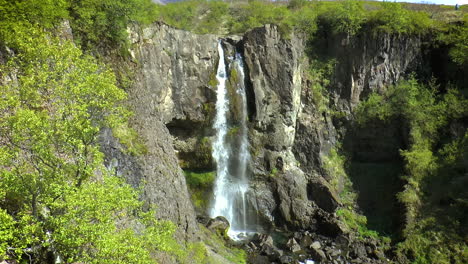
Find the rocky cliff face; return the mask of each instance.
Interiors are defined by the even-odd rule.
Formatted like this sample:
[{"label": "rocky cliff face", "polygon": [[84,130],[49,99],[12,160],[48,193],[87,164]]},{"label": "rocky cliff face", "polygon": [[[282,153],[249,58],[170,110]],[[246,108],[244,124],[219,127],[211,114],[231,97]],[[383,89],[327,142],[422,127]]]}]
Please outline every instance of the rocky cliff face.
[{"label": "rocky cliff face", "polygon": [[[351,38],[340,36],[329,37],[319,49],[337,60],[332,81],[331,99],[337,109],[346,115],[339,120],[321,111],[314,104],[307,71],[310,63],[306,54],[306,37],[294,33],[287,37],[283,37],[276,26],[268,25],[246,33],[242,38],[230,37],[223,40],[227,59],[237,51],[244,55],[249,106],[249,124],[253,172],[249,203],[258,213],[258,218],[267,230],[272,227],[292,231],[306,230],[342,240],[345,232],[334,214],[340,203],[336,188],[330,185],[331,177],[324,168],[324,158],[337,143],[345,138],[348,126],[352,121],[352,109],[372,91],[382,91],[386,85],[394,83],[412,67],[421,55],[421,42],[417,39],[386,35],[376,38],[365,36]],[[136,64],[136,79],[129,93],[129,104],[135,113],[132,124],[142,138],[148,149],[148,154],[136,157],[121,152],[119,146],[108,133],[104,135],[105,149],[108,161],[135,186],[144,183],[143,199],[158,206],[158,217],[174,221],[179,226],[178,235],[180,239],[193,239],[197,230],[194,210],[189,197],[185,180],[181,168],[208,170],[213,168],[210,149],[215,98],[215,72],[218,56],[216,48],[218,37],[211,35],[198,35],[173,29],[163,24],[155,24],[145,29],[134,29],[131,34],[133,60]],[[357,140],[357,144],[366,140],[364,136]],[[362,260],[369,261],[364,251]],[[327,254],[318,252],[319,258]]]},{"label": "rocky cliff face", "polygon": [[181,169],[175,148],[183,155],[184,150],[191,151],[195,148],[198,138],[204,128],[203,124],[210,114],[204,105],[213,102],[214,92],[208,84],[217,60],[216,36],[200,36],[171,28],[163,24],[156,24],[144,29],[133,29],[130,36],[132,45],[131,54],[136,66],[135,80],[128,92],[129,96],[128,103],[135,114],[132,120],[132,127],[137,131],[148,150],[146,154],[135,156],[122,153],[117,143],[108,133],[104,133],[105,151],[109,165],[117,167],[117,173],[124,175],[133,186],[144,186],[142,199],[157,206],[157,217],[170,220],[178,225],[177,235],[180,240],[192,240],[196,238],[197,228],[195,212],[189,197],[184,176]]},{"label": "rocky cliff face", "polygon": [[372,92],[382,92],[385,87],[393,84],[401,78],[417,68],[418,64],[422,59],[422,45],[421,41],[418,37],[398,35],[380,34],[377,36],[373,36],[366,34],[362,34],[351,38],[343,35],[332,36],[327,41],[327,47],[321,47],[321,52],[325,52],[330,56],[336,58],[338,63],[336,66],[333,83],[333,96],[336,104],[342,106],[347,105],[352,109]]},{"label": "rocky cliff face", "polygon": [[[269,206],[271,215],[278,212],[288,226],[295,228],[310,228],[313,217],[312,208],[316,206],[321,210],[332,213],[339,204],[334,191],[329,185],[330,178],[323,169],[323,158],[338,141],[342,141],[347,127],[347,123],[337,123],[331,115],[322,113],[313,102],[313,96],[306,72],[308,65],[305,55],[304,38],[293,34],[290,38],[282,38],[275,26],[268,26],[248,32],[243,38],[244,54],[255,98],[255,117],[252,123],[252,134],[251,138],[255,159],[256,176],[273,176],[259,182],[271,181],[275,182],[276,190],[270,189],[272,197],[276,197],[277,203],[271,208],[271,204],[259,207],[264,208]],[[421,56],[421,43],[419,39],[411,39],[387,35],[376,39],[365,36],[351,38],[335,36],[327,40],[327,45],[317,52],[324,52],[337,61],[332,78],[332,100],[339,110],[347,113],[346,120],[352,119],[350,110],[363,98],[372,91],[382,91],[386,85],[395,83],[400,77],[409,72]]]}]

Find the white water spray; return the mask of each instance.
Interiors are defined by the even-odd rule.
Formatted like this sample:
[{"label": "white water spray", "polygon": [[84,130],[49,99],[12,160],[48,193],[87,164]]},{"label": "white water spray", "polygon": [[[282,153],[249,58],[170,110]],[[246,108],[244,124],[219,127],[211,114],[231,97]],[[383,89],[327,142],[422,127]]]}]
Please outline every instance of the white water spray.
[{"label": "white water spray", "polygon": [[230,223],[233,217],[232,207],[230,205],[225,192],[229,183],[228,170],[228,163],[229,157],[228,146],[226,146],[227,122],[228,98],[227,100],[226,81],[227,80],[226,67],[224,57],[224,51],[220,42],[218,44],[219,59],[217,73],[216,77],[218,82],[217,90],[216,113],[214,124],[214,128],[216,132],[215,140],[213,143],[213,150],[212,155],[216,162],[217,168],[216,172],[217,172],[215,184],[213,206],[210,213],[210,217],[224,216]]},{"label": "white water spray", "polygon": [[226,84],[228,77],[226,73],[226,66],[224,58],[224,52],[220,42],[218,45],[219,61],[216,77],[218,81],[216,108],[216,114],[214,124],[216,135],[213,145],[213,152],[212,154],[217,166],[217,176],[214,189],[214,197],[211,210],[209,211],[210,217],[223,216],[229,221],[230,227],[228,234],[233,240],[242,239],[249,231],[248,215],[246,195],[248,188],[248,181],[247,172],[250,159],[247,122],[248,117],[247,110],[247,103],[244,80],[244,71],[241,54],[237,54],[235,59],[230,66],[235,67],[238,75],[238,80],[236,92],[241,97],[241,103],[239,119],[238,148],[234,148],[234,143],[227,140],[227,135],[229,130],[228,119],[227,117],[230,103],[227,95]]}]

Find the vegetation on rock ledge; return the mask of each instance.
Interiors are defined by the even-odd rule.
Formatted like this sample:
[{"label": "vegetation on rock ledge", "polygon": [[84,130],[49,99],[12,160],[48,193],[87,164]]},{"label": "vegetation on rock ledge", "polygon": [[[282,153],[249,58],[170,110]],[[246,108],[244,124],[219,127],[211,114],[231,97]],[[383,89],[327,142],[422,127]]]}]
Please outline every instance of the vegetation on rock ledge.
[{"label": "vegetation on rock ledge", "polygon": [[[424,86],[413,78],[388,88],[384,95],[373,94],[356,110],[359,123],[372,122],[377,119],[385,121],[394,119],[401,120],[402,125],[408,126],[410,143],[408,148],[400,151],[405,163],[405,173],[402,177],[407,183],[403,191],[398,194],[398,199],[406,206],[406,221],[404,231],[404,240],[398,246],[398,251],[413,259],[414,263],[465,263],[468,259],[468,248],[465,242],[468,235],[466,228],[466,210],[468,202],[468,198],[464,189],[459,186],[466,182],[468,147],[468,128],[461,121],[468,118],[468,99],[461,95],[455,87],[441,94],[434,82]],[[449,133],[442,129],[449,125],[457,130]]]}]

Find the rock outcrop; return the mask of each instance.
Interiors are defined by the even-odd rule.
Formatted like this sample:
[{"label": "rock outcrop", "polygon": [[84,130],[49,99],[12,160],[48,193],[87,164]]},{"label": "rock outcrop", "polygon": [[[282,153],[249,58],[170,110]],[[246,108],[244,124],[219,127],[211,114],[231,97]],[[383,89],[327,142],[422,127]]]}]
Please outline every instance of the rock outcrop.
[{"label": "rock outcrop", "polygon": [[191,151],[196,148],[200,134],[204,134],[204,130],[207,126],[203,124],[210,115],[206,105],[212,103],[215,93],[208,84],[215,68],[218,54],[216,49],[217,37],[209,35],[201,36],[175,29],[163,24],[155,24],[143,29],[135,28],[130,32],[132,61],[135,62],[135,79],[129,91],[128,105],[135,113],[130,123],[137,132],[148,151],[145,155],[133,156],[122,152],[117,142],[111,137],[109,132],[104,133],[103,141],[108,163],[116,168],[118,173],[124,175],[134,187],[144,185],[142,199],[157,206],[157,218],[170,220],[178,225],[177,236],[180,241],[195,239],[197,230],[196,216],[188,194],[185,178],[179,165],[181,161],[177,155],[177,149]]},{"label": "rock outcrop", "polygon": [[[283,37],[275,25],[267,25],[247,32],[243,37],[228,37],[222,42],[226,52],[226,61],[230,61],[236,51],[243,54],[245,62],[247,94],[249,106],[249,136],[252,159],[252,178],[248,202],[267,232],[274,229],[296,232],[288,241],[293,254],[283,257],[282,250],[263,240],[254,246],[268,252],[266,257],[257,256],[265,261],[276,259],[282,263],[291,263],[293,255],[306,253],[324,261],[358,259],[371,263],[385,262],[380,255],[374,258],[368,251],[365,256],[357,252],[365,246],[336,246],[334,240],[347,235],[333,212],[341,205],[337,193],[340,188],[331,184],[331,176],[324,167],[324,157],[345,137],[348,125],[352,123],[352,109],[372,91],[384,91],[385,85],[392,84],[409,71],[421,55],[421,40],[401,36],[385,35],[374,39],[364,35],[356,37],[331,36],[322,51],[337,59],[330,92],[332,105],[343,113],[345,117],[337,118],[319,109],[314,103],[307,72],[309,64],[306,54],[306,37],[295,33]],[[193,239],[196,235],[197,225],[181,167],[185,169],[205,170],[214,168],[211,153],[212,122],[216,97],[217,35],[198,35],[173,29],[163,24],[155,24],[147,28],[131,30],[131,53],[136,71],[135,82],[129,90],[129,104],[135,113],[132,124],[148,148],[148,153],[141,156],[133,156],[122,153],[117,142],[106,132],[103,137],[108,163],[113,166],[135,186],[144,183],[143,199],[158,206],[158,217],[174,221],[179,226],[178,235],[181,239]],[[315,235],[304,234],[305,230]],[[317,246],[326,242],[328,246]],[[318,240],[324,234],[326,239]]]},{"label": "rock outcrop", "polygon": [[332,94],[336,104],[343,110],[348,107],[352,109],[372,92],[383,92],[386,86],[394,84],[401,78],[415,70],[422,59],[422,40],[416,36],[408,36],[396,34],[381,34],[374,36],[367,34],[360,34],[356,36],[350,37],[343,34],[331,35],[326,41],[327,45],[318,47],[321,53],[325,53],[332,58],[336,58],[337,62],[334,73]]}]

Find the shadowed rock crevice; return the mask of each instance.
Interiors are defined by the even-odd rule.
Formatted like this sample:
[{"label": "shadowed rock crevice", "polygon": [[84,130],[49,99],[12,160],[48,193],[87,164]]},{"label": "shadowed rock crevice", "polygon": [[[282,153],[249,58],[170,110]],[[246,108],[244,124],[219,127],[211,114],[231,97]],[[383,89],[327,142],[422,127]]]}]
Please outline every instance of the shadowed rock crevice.
[{"label": "shadowed rock crevice", "polygon": [[400,150],[406,149],[408,144],[408,135],[404,125],[400,124],[399,120],[393,120],[388,122],[374,122],[356,126],[348,130],[344,140],[344,147],[350,158],[348,162],[347,172],[358,195],[357,199],[357,203],[361,211],[367,218],[368,228],[378,231],[381,234],[398,234],[403,227],[403,220],[404,210],[402,204],[397,201],[396,194],[402,191],[405,183],[401,178],[404,172],[404,162],[400,154]]}]

